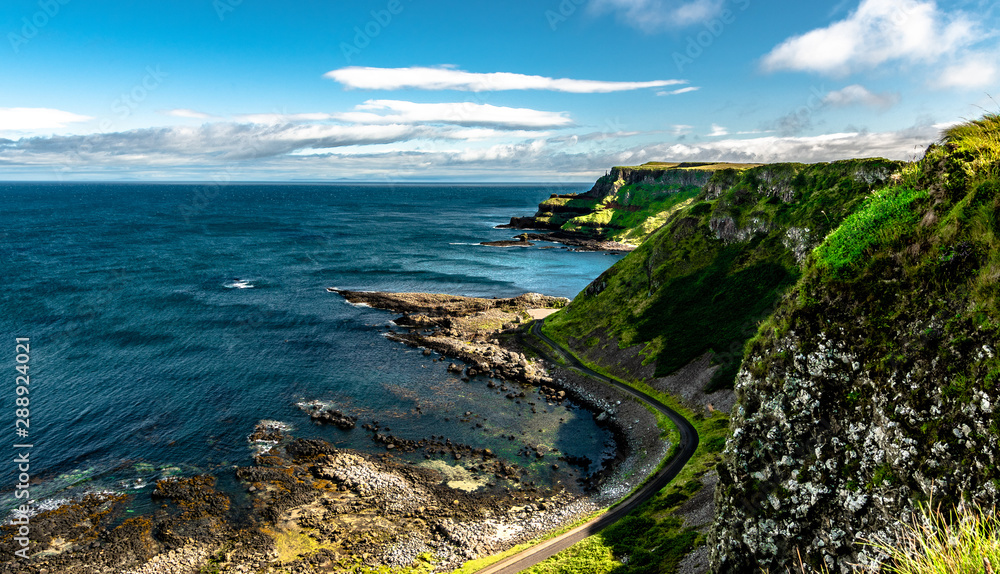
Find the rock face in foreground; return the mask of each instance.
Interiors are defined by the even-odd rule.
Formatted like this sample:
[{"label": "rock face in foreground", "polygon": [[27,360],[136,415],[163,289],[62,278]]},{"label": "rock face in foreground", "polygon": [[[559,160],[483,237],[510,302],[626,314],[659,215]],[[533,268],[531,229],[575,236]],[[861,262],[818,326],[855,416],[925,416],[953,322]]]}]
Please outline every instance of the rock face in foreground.
[{"label": "rock face in foreground", "polygon": [[737,401],[716,494],[718,512],[711,542],[713,571],[720,573],[797,570],[798,554],[811,566],[847,573],[855,563],[874,567],[884,558],[864,542],[880,539],[891,546],[916,504],[932,501],[946,510],[964,499],[990,508],[1000,500],[1000,406],[1000,318],[997,280],[1000,275],[1000,185],[998,164],[979,147],[982,141],[998,141],[1000,119],[993,117],[948,132],[942,146],[932,146],[922,161],[898,174],[895,186],[877,191],[809,256],[803,276],[749,346],[736,381]]}]

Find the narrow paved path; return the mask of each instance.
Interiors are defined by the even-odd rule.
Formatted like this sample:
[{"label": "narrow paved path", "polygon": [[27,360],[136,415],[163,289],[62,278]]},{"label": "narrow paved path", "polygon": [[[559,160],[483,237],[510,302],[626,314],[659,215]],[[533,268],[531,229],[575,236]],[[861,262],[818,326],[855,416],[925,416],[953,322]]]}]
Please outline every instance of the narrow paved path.
[{"label": "narrow paved path", "polygon": [[[548,344],[564,359],[569,367],[583,374],[615,387],[648,404],[671,419],[680,431],[680,448],[675,457],[663,469],[652,475],[643,487],[619,503],[615,508],[592,520],[559,536],[522,551],[481,570],[476,574],[514,574],[545,560],[620,520],[641,504],[654,496],[676,476],[693,455],[698,445],[698,433],[691,423],[678,413],[652,397],[590,369],[541,332],[542,319],[531,326],[531,334]],[[555,362],[553,358],[545,356],[549,360]]]}]

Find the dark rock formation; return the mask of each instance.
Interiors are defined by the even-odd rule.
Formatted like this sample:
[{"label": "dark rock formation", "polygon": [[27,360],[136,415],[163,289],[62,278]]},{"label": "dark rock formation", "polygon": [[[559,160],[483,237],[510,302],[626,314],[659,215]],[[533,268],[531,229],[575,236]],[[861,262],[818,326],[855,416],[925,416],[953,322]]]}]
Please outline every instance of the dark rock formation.
[{"label": "dark rock formation", "polygon": [[357,417],[346,415],[342,412],[330,409],[315,409],[310,414],[310,418],[315,422],[322,424],[330,424],[344,430],[350,430],[355,428]]},{"label": "dark rock formation", "polygon": [[511,240],[506,240],[487,242],[483,242],[479,245],[498,247],[527,247],[534,246],[534,243],[528,242],[528,234],[522,234]]}]

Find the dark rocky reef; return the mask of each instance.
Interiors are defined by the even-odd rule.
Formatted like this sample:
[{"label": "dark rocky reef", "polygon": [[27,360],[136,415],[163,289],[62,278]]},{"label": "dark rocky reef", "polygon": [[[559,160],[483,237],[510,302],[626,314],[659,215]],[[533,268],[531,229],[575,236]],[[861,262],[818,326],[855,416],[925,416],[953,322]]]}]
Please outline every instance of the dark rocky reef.
[{"label": "dark rocky reef", "polygon": [[534,243],[531,243],[527,234],[522,234],[514,239],[488,242],[483,242],[479,245],[498,247],[527,247],[534,246]]},{"label": "dark rocky reef", "polygon": [[342,430],[350,430],[356,428],[357,417],[347,415],[339,411],[327,408],[328,409],[317,408],[310,412],[310,418],[315,422],[322,424],[330,424]]}]

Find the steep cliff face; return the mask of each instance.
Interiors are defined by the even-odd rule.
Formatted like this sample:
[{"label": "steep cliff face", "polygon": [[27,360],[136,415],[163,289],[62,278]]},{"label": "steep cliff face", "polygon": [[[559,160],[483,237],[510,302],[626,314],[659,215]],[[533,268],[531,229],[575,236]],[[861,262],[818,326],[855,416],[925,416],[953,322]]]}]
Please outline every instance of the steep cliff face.
[{"label": "steep cliff face", "polygon": [[554,195],[540,204],[537,212],[532,218],[514,217],[507,227],[522,229],[541,229],[559,231],[593,239],[615,241],[636,246],[663,224],[670,213],[700,192],[718,170],[727,169],[735,171],[751,168],[757,164],[650,163],[635,167],[616,167],[596,182],[592,189],[582,194]]},{"label": "steep cliff face", "polygon": [[802,558],[811,566],[825,566],[833,572],[849,572],[852,564],[877,565],[884,557],[864,543],[879,539],[890,543],[918,501],[950,506],[970,499],[989,507],[1000,500],[1000,386],[1000,287],[1000,118],[990,117],[949,131],[941,145],[931,147],[923,160],[891,178],[894,185],[875,192],[817,248],[807,252],[802,277],[750,343],[736,379],[737,404],[732,415],[732,435],[727,444],[716,493],[717,521],[710,542],[714,572],[784,571]]},{"label": "steep cliff face", "polygon": [[[575,346],[580,353],[608,369],[632,377],[665,377],[710,353],[711,361],[701,361],[712,368],[708,391],[731,387],[741,360],[744,343],[757,332],[758,323],[772,313],[781,295],[798,280],[805,255],[860,204],[873,187],[884,183],[904,164],[875,158],[813,165],[779,164],[743,169],[717,169],[688,202],[671,213],[662,226],[632,253],[594,281],[566,309],[547,321],[547,331]],[[626,361],[605,350],[607,344],[638,348],[639,361]]]},{"label": "steep cliff face", "polygon": [[[664,191],[675,190],[690,186],[702,188],[710,180],[720,164],[692,163],[651,163],[643,166],[633,167],[615,167],[606,175],[598,179],[592,189],[581,195],[585,197],[600,200],[617,195],[621,188],[630,185],[642,185],[662,187]],[[755,167],[757,164],[740,164],[741,168]]]}]

